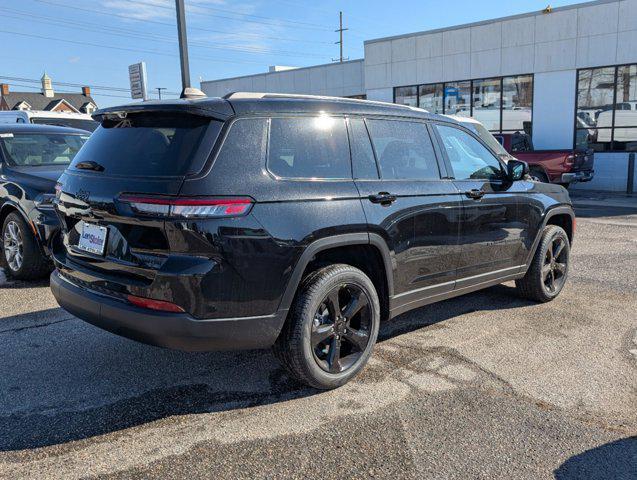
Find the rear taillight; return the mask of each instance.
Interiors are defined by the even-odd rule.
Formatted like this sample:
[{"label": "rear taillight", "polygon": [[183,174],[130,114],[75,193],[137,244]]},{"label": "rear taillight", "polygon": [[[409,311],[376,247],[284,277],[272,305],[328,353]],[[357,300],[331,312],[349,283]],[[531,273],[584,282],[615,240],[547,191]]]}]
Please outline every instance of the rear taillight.
[{"label": "rear taillight", "polygon": [[127,300],[132,304],[138,307],[159,311],[174,313],[182,313],[186,311],[183,308],[173,303],[164,301],[151,299],[132,295],[128,295]]},{"label": "rear taillight", "polygon": [[241,216],[248,213],[254,202],[250,197],[174,197],[125,194],[117,198],[120,202],[129,204],[134,213],[144,215],[183,218],[219,218]]}]

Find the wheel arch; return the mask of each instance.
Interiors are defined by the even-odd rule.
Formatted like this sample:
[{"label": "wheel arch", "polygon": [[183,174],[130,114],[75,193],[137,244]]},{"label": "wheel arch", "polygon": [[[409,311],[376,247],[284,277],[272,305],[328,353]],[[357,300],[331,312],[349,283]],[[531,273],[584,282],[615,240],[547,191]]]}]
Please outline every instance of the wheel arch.
[{"label": "wheel arch", "polygon": [[381,314],[383,319],[389,316],[389,299],[393,294],[393,271],[390,253],[386,243],[379,235],[365,232],[339,235],[316,240],[307,246],[295,266],[279,306],[279,310],[289,310],[301,282],[307,274],[328,263],[346,263],[360,269],[369,276],[376,288],[381,306]]},{"label": "wheel arch", "polygon": [[536,164],[529,164],[529,169],[531,174],[535,171],[545,175],[549,183],[551,182],[550,176],[544,167],[544,166],[538,163],[534,163]]},{"label": "wheel arch", "polygon": [[528,256],[526,263],[526,269],[529,266],[538,247],[545,227],[550,224],[562,227],[566,232],[569,239],[569,243],[572,244],[574,239],[575,229],[575,215],[571,205],[558,205],[548,210],[544,216],[541,227],[538,232]]},{"label": "wheel arch", "polygon": [[6,218],[10,213],[14,212],[18,212],[28,225],[29,223],[29,218],[19,206],[11,201],[6,201],[0,208],[0,229],[2,226]]}]

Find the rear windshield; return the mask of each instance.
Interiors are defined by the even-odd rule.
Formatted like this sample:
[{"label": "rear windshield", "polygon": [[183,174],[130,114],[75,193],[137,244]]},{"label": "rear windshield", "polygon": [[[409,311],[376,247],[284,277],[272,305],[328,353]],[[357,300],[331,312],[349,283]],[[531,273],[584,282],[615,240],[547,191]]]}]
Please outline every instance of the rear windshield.
[{"label": "rear windshield", "polygon": [[91,135],[89,140],[70,167],[75,168],[80,162],[91,162],[99,165],[105,174],[133,176],[179,176],[199,171],[203,162],[194,159],[194,157],[209,127],[218,133],[221,123],[208,118],[190,115],[132,114],[123,119],[104,119],[100,127]]},{"label": "rear windshield", "polygon": [[43,133],[31,133],[27,134],[17,133],[1,133],[0,138],[0,147],[8,163],[15,166],[69,165],[89,136],[88,135]]},{"label": "rear windshield", "polygon": [[31,123],[36,124],[41,124],[76,128],[92,132],[99,126],[98,122],[89,119],[67,118],[63,118],[31,117]]}]

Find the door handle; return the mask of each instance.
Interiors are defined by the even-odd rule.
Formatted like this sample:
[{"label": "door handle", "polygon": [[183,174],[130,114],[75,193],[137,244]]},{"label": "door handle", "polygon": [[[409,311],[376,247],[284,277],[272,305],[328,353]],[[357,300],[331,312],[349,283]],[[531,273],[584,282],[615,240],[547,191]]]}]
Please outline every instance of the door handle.
[{"label": "door handle", "polygon": [[481,199],[484,195],[485,193],[483,190],[479,189],[472,189],[465,192],[465,194],[470,198],[477,200]]},{"label": "door handle", "polygon": [[391,194],[387,192],[380,192],[376,194],[369,195],[369,200],[373,203],[378,203],[382,205],[388,205],[392,203],[397,199],[396,195]]}]

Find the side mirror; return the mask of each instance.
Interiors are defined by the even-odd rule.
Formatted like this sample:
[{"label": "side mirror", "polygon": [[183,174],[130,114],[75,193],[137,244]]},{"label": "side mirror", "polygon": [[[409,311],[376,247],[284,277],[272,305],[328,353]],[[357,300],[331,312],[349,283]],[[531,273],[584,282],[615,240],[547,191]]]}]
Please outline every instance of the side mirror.
[{"label": "side mirror", "polygon": [[530,172],[528,164],[525,162],[514,159],[510,159],[507,163],[507,173],[509,181],[515,181],[520,180],[526,177]]}]

